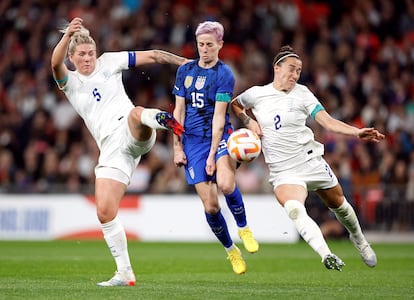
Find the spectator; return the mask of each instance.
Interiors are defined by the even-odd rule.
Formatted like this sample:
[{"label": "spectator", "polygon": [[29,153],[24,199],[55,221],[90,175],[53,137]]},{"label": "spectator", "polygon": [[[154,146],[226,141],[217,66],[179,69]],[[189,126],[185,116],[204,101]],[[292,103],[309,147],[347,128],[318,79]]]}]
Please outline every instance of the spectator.
[{"label": "spectator", "polygon": [[[318,97],[333,116],[379,128],[388,136],[387,144],[374,147],[362,146],[375,157],[373,169],[379,171],[382,183],[386,183],[390,174],[388,162],[399,157],[408,162],[414,138],[413,128],[414,75],[411,71],[414,67],[414,0],[394,1],[276,1],[200,1],[141,1],[57,1],[53,10],[49,1],[1,1],[0,8],[0,59],[0,149],[12,152],[10,189],[2,185],[3,190],[25,192],[37,190],[35,182],[44,176],[42,153],[26,154],[35,148],[31,129],[37,110],[45,110],[52,118],[47,121],[54,124],[54,131],[43,144],[46,153],[56,150],[60,162],[56,184],[74,191],[91,190],[92,180],[74,166],[68,174],[65,163],[72,160],[71,146],[77,143],[83,143],[82,154],[96,161],[96,148],[90,145],[88,135],[83,133],[83,126],[55,86],[49,68],[50,50],[58,41],[60,36],[55,29],[78,13],[87,19],[102,51],[117,51],[128,46],[136,48],[150,48],[154,45],[167,49],[172,48],[173,52],[183,51],[184,56],[195,56],[192,34],[195,24],[206,18],[223,21],[229,39],[227,43],[237,46],[237,61],[232,56],[227,60],[236,77],[235,94],[246,89],[252,84],[263,84],[271,79],[272,69],[267,63],[281,46],[290,40],[301,57],[304,68],[301,79]],[[165,66],[149,66],[124,73],[125,89],[135,104],[146,106],[161,101],[165,110],[174,100],[170,93],[176,69]],[[343,140],[335,135],[328,135],[319,127],[314,133],[322,140],[328,139],[333,152],[328,154],[337,162],[341,160]],[[260,184],[254,192],[264,192],[268,189],[266,172],[256,172]],[[314,54],[318,55],[317,64],[326,63],[326,59],[318,54],[319,49],[331,57],[327,69],[313,68]],[[168,170],[158,169],[150,177],[150,186],[168,174]],[[278,14],[280,5],[290,9],[282,17],[292,14],[293,18],[282,21]],[[171,150],[171,141],[160,136],[160,143]],[[261,169],[260,161],[255,161],[249,167]],[[347,143],[346,148],[351,156],[353,147]],[[29,156],[38,166],[33,169]],[[340,164],[345,170],[347,161]],[[360,172],[358,164],[353,171]]]}]

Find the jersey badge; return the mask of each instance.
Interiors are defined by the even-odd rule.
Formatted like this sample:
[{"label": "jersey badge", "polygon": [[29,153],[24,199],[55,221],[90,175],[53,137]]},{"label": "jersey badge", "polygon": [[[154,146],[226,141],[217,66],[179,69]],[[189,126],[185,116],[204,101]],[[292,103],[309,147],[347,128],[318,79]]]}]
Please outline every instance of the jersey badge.
[{"label": "jersey badge", "polygon": [[193,167],[190,167],[189,169],[189,173],[191,178],[194,179],[195,175]]},{"label": "jersey badge", "polygon": [[204,87],[206,80],[206,76],[198,76],[195,84],[195,88],[198,90],[202,89]]},{"label": "jersey badge", "polygon": [[184,83],[185,88],[187,89],[191,86],[193,81],[193,77],[191,76],[186,76]]},{"label": "jersey badge", "polygon": [[112,73],[108,70],[104,70],[103,72],[103,76],[105,79],[105,80],[109,78],[110,78],[111,74]]}]

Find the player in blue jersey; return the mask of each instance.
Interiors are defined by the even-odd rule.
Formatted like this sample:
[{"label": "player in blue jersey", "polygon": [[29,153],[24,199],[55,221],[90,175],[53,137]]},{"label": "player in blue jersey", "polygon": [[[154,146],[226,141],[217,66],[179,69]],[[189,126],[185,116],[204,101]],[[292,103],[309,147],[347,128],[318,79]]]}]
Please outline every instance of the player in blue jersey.
[{"label": "player in blue jersey", "polygon": [[[271,83],[261,86],[254,86],[237,96],[231,103],[234,112],[243,122],[247,127],[261,136],[262,148],[266,163],[269,168],[269,180],[273,185],[275,197],[283,207],[295,225],[302,238],[319,254],[326,268],[341,271],[344,264],[342,260],[331,252],[318,226],[307,213],[305,203],[309,191],[315,191],[330,210],[334,213],[341,224],[348,230],[350,239],[358,251],[365,264],[370,267],[375,267],[377,263],[376,255],[364,236],[354,209],[344,196],[342,188],[327,162],[323,158],[324,146],[315,140],[312,130],[306,126],[306,120],[310,117],[327,130],[368,141],[378,142],[386,137],[374,128],[358,128],[347,124],[331,117],[311,91],[304,85],[297,83],[302,70],[302,62],[298,54],[289,46],[283,46],[273,60],[274,78]],[[257,120],[251,119],[245,111],[250,109]]]},{"label": "player in blue jersey", "polygon": [[185,166],[186,177],[188,184],[193,185],[203,204],[207,221],[213,232],[226,249],[235,274],[243,274],[246,270],[246,265],[239,250],[231,238],[218,201],[218,189],[224,194],[228,206],[234,217],[238,227],[238,233],[247,251],[253,253],[258,252],[259,246],[247,224],[246,215],[242,196],[235,182],[236,162],[232,160],[228,154],[226,142],[233,129],[229,119],[228,109],[233,93],[235,81],[231,69],[219,59],[218,54],[223,45],[224,28],[219,22],[206,21],[198,25],[195,33],[199,58],[179,67],[173,92],[176,98],[174,116],[184,127],[185,132],[182,137],[174,137],[174,163],[178,166]]},{"label": "player in blue jersey", "polygon": [[[97,144],[100,151],[99,162],[95,169],[95,196],[98,219],[101,223],[104,238],[114,258],[117,268],[115,275],[109,280],[98,283],[99,286],[126,286],[135,284],[135,276],[132,269],[128,252],[126,234],[121,222],[117,215],[120,202],[124,195],[133,171],[136,167],[142,155],[150,151],[156,140],[156,129],[172,129],[175,134],[181,134],[182,127],[169,113],[134,105],[125,92],[122,80],[122,71],[140,65],[152,63],[168,63],[178,65],[185,63],[186,59],[162,50],[108,52],[97,57],[96,45],[88,30],[82,25],[84,21],[76,16],[63,31],[64,35],[53,50],[51,61],[52,72],[58,86],[64,93],[74,108],[82,118]],[[69,70],[65,64],[66,55],[77,69],[73,71]]]}]

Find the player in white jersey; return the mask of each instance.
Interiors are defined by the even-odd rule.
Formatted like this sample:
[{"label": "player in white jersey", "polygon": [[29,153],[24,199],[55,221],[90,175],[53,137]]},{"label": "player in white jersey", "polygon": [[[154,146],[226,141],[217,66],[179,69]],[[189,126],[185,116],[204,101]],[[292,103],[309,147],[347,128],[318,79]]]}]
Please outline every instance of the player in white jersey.
[{"label": "player in white jersey", "polygon": [[[95,169],[96,180],[95,185],[95,196],[98,218],[101,223],[104,238],[114,258],[117,268],[115,275],[109,280],[97,284],[101,286],[135,285],[135,276],[130,262],[125,231],[117,216],[119,204],[125,193],[131,177],[142,155],[150,151],[155,142],[156,136],[156,129],[172,129],[176,135],[182,135],[183,127],[173,117],[170,113],[133,105],[125,91],[122,80],[122,71],[135,66],[152,63],[168,63],[180,66],[189,60],[167,52],[159,50],[110,52],[97,57],[95,42],[85,27],[81,18],[75,17],[66,28],[61,31],[65,33],[52,52],[51,64],[54,78],[58,85],[85,123],[95,140],[100,150],[99,162]],[[64,61],[67,55],[69,59],[75,66],[75,71],[69,71]]]},{"label": "player in white jersey", "polygon": [[[310,128],[306,126],[306,120],[309,116],[326,129],[334,132],[352,136],[362,140],[377,142],[384,139],[384,135],[374,128],[357,128],[335,119],[329,115],[311,91],[305,86],[297,83],[302,70],[302,61],[290,46],[283,46],[273,61],[274,79],[270,84],[263,86],[253,86],[232,100],[232,109],[247,127],[261,136],[263,153],[269,169],[269,180],[273,185],[275,197],[284,208],[304,240],[320,255],[325,266],[329,269],[335,269],[341,271],[344,264],[342,260],[331,252],[318,225],[309,217],[304,204],[309,191],[315,191],[329,209],[333,211],[339,221],[349,232],[351,241],[358,250],[365,264],[373,268],[377,262],[376,255],[363,234],[355,212],[344,196],[342,189],[335,175],[322,156],[324,152],[323,145],[314,140],[314,135]],[[251,119],[246,111],[250,109],[256,120]]]}]

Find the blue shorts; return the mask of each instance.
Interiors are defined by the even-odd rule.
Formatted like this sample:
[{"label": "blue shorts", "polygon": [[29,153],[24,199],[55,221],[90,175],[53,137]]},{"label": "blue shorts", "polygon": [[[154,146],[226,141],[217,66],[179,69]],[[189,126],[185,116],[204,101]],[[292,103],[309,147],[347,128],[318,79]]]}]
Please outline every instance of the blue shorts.
[{"label": "blue shorts", "polygon": [[[207,174],[205,169],[206,165],[206,161],[208,157],[210,149],[211,143],[210,141],[202,143],[190,143],[186,142],[183,149],[186,155],[187,159],[187,165],[185,166],[186,180],[189,185],[193,185],[197,183],[211,181],[215,182],[216,177],[214,173],[211,177]],[[220,142],[215,158],[216,162],[221,156],[228,155],[227,144],[227,140],[230,134],[224,133],[223,138]]]}]

